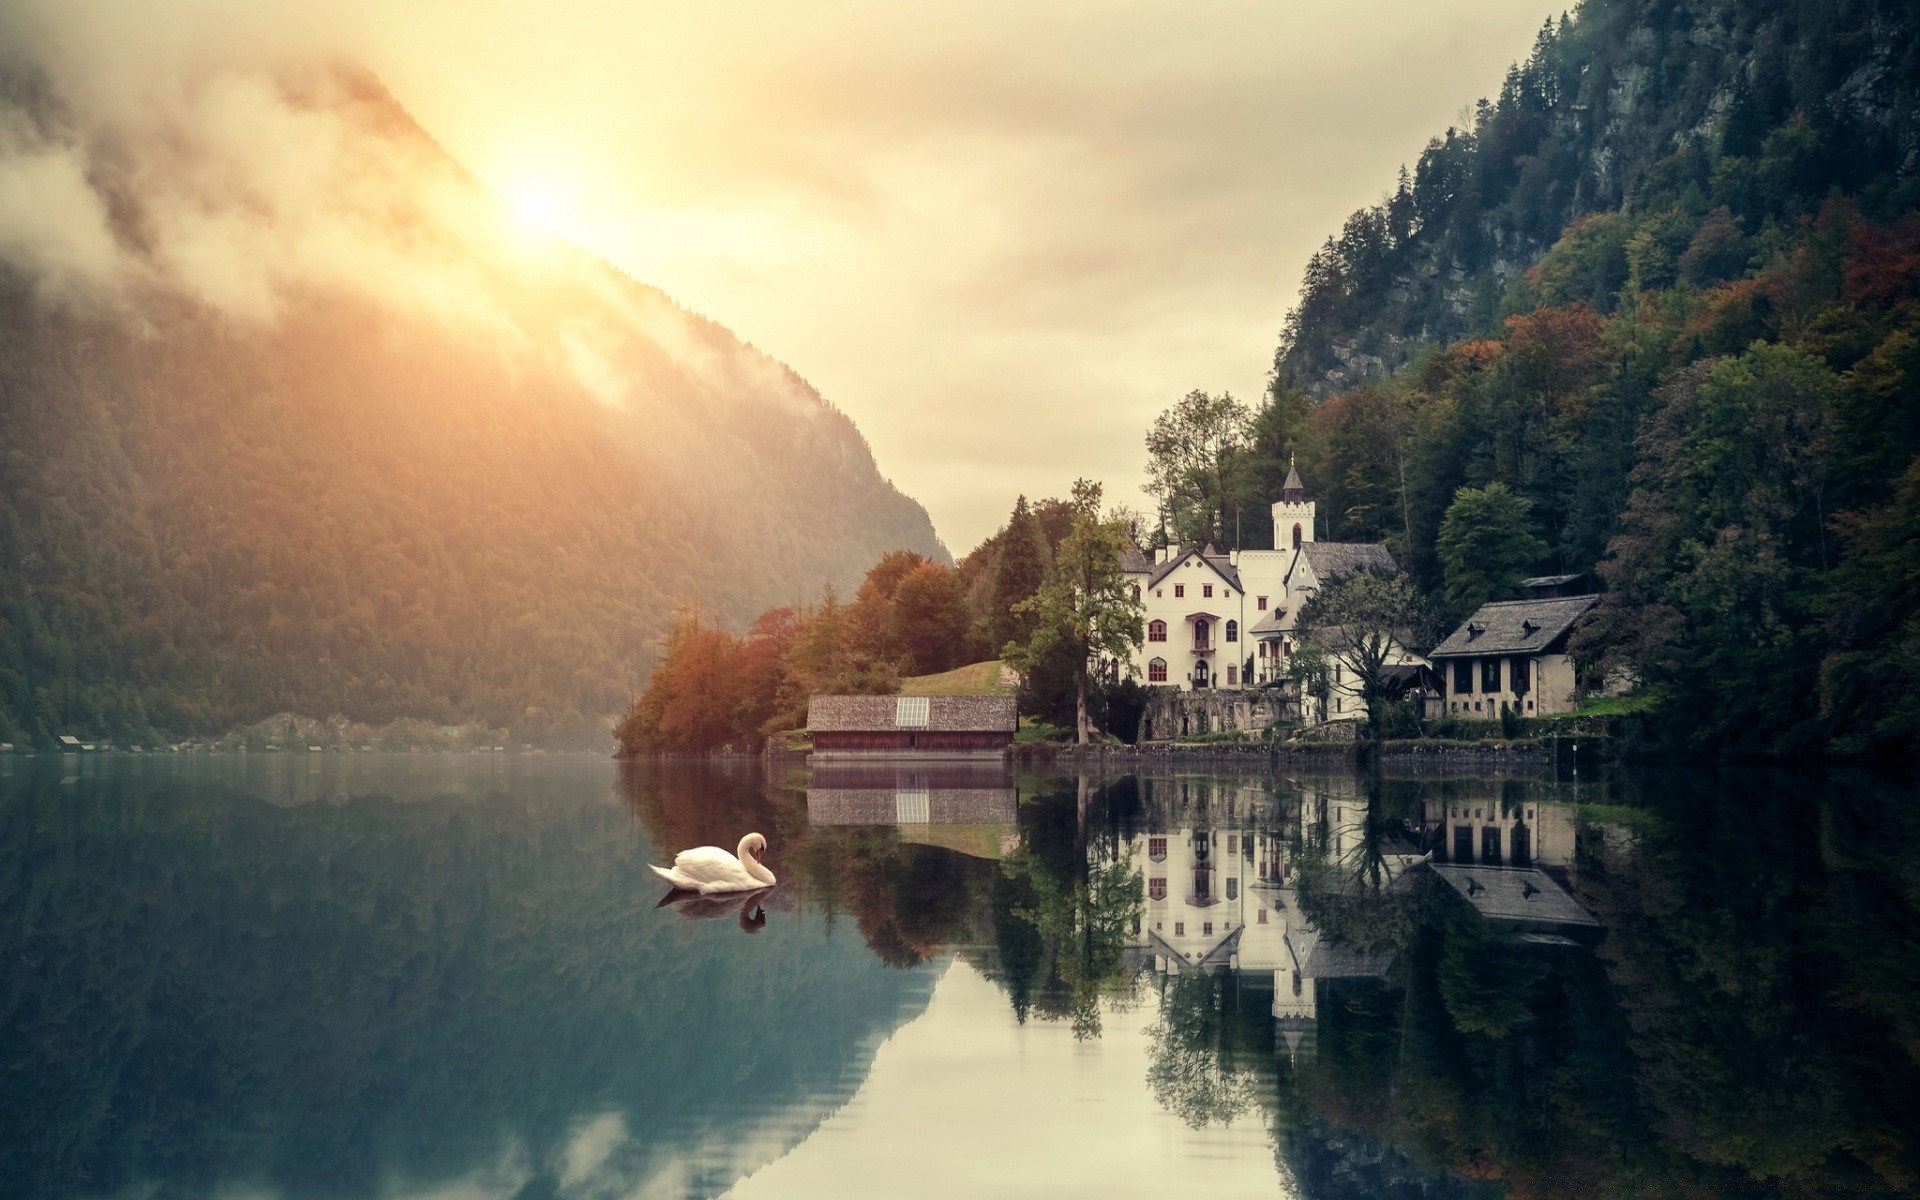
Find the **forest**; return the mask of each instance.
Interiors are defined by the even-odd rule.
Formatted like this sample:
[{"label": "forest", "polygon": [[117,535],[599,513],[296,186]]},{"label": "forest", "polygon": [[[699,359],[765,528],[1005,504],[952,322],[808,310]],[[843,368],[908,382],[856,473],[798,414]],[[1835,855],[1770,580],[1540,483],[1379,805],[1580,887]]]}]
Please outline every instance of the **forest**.
[{"label": "forest", "polygon": [[1102,508],[1100,488],[1082,481],[1072,499],[1017,500],[1007,523],[951,568],[907,549],[886,554],[870,569],[850,602],[829,587],[818,601],[767,610],[737,637],[695,603],[681,607],[645,688],[613,731],[619,756],[758,748],[769,737],[804,728],[810,695],[896,693],[907,677],[934,676],[1004,657],[1020,673],[1020,711],[1044,724],[1071,727],[1085,706],[1089,723],[1130,740],[1143,695],[1140,684],[1110,674],[1091,678],[1086,668],[1099,658],[1098,629],[1075,625],[1067,579],[1076,568],[1095,577],[1120,619],[1108,623],[1107,637],[1133,636],[1117,553],[1125,543],[1124,518]]},{"label": "forest", "polygon": [[[1258,404],[1196,391],[1173,403],[1146,434],[1151,518],[1109,513],[1137,542],[1273,546],[1269,506],[1293,467],[1319,503],[1320,539],[1387,544],[1441,631],[1487,600],[1512,598],[1526,575],[1580,573],[1605,598],[1575,646],[1585,684],[1629,680],[1654,707],[1660,749],[1675,754],[1912,756],[1920,740],[1920,539],[1920,15],[1895,4],[1627,3],[1589,3],[1541,30],[1534,49],[1463,127],[1434,138],[1381,204],[1357,212],[1310,262]],[[1032,518],[1058,550],[1062,500],[1022,512],[960,564],[958,582],[975,609],[969,653],[987,657],[1018,634],[1012,603],[1038,586]],[[1027,706],[1060,717],[1058,687]]]},{"label": "forest", "polygon": [[[1542,30],[1533,53],[1463,127],[1435,138],[1381,204],[1355,213],[1310,264],[1278,345],[1269,393],[1231,439],[1246,465],[1215,491],[1214,511],[1242,513],[1246,545],[1269,545],[1265,506],[1292,459],[1320,501],[1323,539],[1385,542],[1442,616],[1455,621],[1526,574],[1584,572],[1605,595],[1600,616],[1576,647],[1591,682],[1616,673],[1657,699],[1667,749],[1682,754],[1912,754],[1920,744],[1920,707],[1907,683],[1920,660],[1920,57],[1915,10],[1896,4],[1626,3],[1589,3]],[[1499,530],[1500,580],[1463,585],[1475,530]]]}]

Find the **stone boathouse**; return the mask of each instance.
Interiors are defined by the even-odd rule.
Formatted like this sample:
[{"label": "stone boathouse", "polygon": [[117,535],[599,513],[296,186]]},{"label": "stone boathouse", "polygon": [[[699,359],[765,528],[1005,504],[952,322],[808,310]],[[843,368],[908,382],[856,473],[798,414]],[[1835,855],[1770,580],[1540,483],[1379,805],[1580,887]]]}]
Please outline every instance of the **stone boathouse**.
[{"label": "stone boathouse", "polygon": [[1009,695],[928,697],[859,695],[855,696],[817,696],[810,698],[807,725],[815,757],[844,755],[934,757],[1000,755],[1010,746],[1018,723],[1015,698]]}]

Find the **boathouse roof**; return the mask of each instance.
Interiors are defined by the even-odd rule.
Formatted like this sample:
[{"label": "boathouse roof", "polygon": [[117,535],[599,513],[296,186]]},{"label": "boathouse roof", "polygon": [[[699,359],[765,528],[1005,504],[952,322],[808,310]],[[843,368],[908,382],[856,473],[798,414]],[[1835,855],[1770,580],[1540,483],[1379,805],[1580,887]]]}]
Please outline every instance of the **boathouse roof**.
[{"label": "boathouse roof", "polygon": [[919,697],[859,695],[845,696],[814,695],[809,701],[807,729],[811,732],[863,732],[900,730],[950,732],[991,732],[1012,734],[1018,727],[1016,700],[1012,695]]}]

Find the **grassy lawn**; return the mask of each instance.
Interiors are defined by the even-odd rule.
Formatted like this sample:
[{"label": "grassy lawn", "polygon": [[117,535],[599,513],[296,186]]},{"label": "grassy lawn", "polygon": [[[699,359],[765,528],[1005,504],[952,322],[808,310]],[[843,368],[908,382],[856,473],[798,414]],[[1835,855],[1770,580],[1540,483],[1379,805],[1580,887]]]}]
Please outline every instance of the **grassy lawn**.
[{"label": "grassy lawn", "polygon": [[1660,825],[1659,816],[1650,810],[1625,806],[1595,803],[1576,803],[1570,806],[1584,818],[1597,823],[1621,825],[1638,828],[1645,828]]},{"label": "grassy lawn", "polygon": [[1012,695],[1018,690],[1015,686],[1001,683],[1002,661],[992,660],[961,667],[943,673],[901,679],[899,694],[909,696],[949,696]]},{"label": "grassy lawn", "polygon": [[1013,740],[1016,745],[1030,744],[1071,742],[1074,737],[1074,730],[1061,726],[1057,726],[1022,717]]},{"label": "grassy lawn", "polygon": [[1572,712],[1539,719],[1550,720],[1589,717],[1602,717],[1621,716],[1649,710],[1657,704],[1657,697],[1648,692],[1625,696],[1595,696],[1587,698]]}]

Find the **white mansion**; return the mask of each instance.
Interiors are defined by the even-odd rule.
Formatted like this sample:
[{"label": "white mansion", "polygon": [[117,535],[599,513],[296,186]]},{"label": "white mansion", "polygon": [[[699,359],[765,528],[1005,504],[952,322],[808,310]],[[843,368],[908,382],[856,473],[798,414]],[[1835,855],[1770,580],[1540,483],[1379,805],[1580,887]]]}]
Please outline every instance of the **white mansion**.
[{"label": "white mansion", "polygon": [[[1138,548],[1128,547],[1121,564],[1143,606],[1145,636],[1128,665],[1133,677],[1150,686],[1186,690],[1256,687],[1285,680],[1287,659],[1294,652],[1293,621],[1306,597],[1321,585],[1356,569],[1399,569],[1384,545],[1318,542],[1315,537],[1316,502],[1306,500],[1298,472],[1290,467],[1280,500],[1272,505],[1275,548],[1219,552],[1211,545],[1196,549],[1172,544],[1156,551],[1151,562]],[[1359,716],[1363,711],[1352,672],[1335,664],[1324,719]],[[1401,662],[1418,665],[1424,661],[1402,651]]]}]

